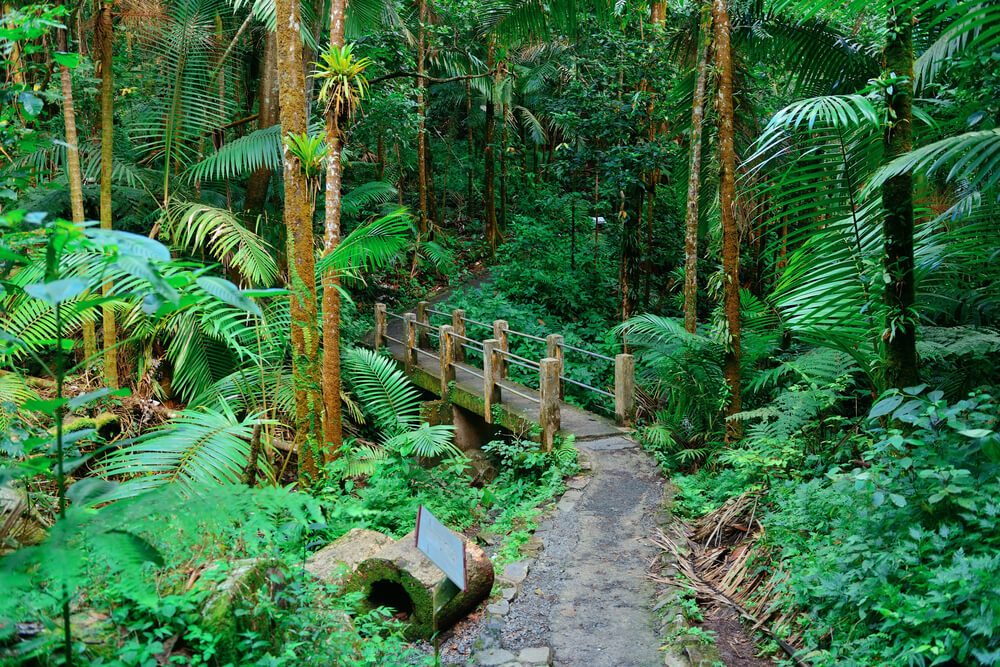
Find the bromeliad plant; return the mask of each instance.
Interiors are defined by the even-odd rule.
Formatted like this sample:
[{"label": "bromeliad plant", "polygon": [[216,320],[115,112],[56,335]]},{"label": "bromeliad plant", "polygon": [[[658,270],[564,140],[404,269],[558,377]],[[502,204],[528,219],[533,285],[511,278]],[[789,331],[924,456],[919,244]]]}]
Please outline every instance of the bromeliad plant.
[{"label": "bromeliad plant", "polygon": [[339,120],[349,121],[368,90],[368,82],[364,75],[365,70],[371,65],[372,61],[366,57],[355,59],[352,44],[346,44],[340,47],[333,45],[326,51],[320,54],[320,61],[313,63],[317,68],[314,77],[323,82],[319,94],[319,100],[326,104],[325,112],[328,116],[332,114]]}]

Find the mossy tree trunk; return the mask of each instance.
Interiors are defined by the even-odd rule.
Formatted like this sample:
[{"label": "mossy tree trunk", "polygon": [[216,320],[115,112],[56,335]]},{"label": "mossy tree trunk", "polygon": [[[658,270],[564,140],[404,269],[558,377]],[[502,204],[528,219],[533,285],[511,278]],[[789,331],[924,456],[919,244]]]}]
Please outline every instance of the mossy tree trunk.
[{"label": "mossy tree trunk", "polygon": [[696,82],[692,114],[689,167],[685,228],[685,280],[683,293],[684,299],[683,309],[685,330],[695,334],[697,323],[698,255],[699,229],[699,208],[702,142],[702,135],[705,113],[706,91],[709,65],[711,56],[711,39],[712,17],[710,9],[704,6],[701,27],[701,42],[699,46]]},{"label": "mossy tree trunk", "polygon": [[[884,346],[883,379],[886,387],[904,388],[919,383],[916,349],[916,336],[913,306],[915,298],[913,186],[912,173],[906,172],[887,180],[881,188],[885,217],[883,225],[887,281],[884,298],[886,307],[886,329],[883,335]],[[898,77],[892,84],[892,93],[886,93],[890,119],[884,130],[885,160],[889,161],[912,150],[913,38],[912,30],[913,16],[910,8],[890,6],[887,43],[885,51],[885,71]]]},{"label": "mossy tree trunk", "polygon": [[[99,1],[95,34],[99,55],[99,67],[101,82],[101,142],[100,225],[102,229],[112,229],[112,212],[113,120],[113,89],[112,52],[113,27],[112,22],[112,3]],[[105,375],[107,387],[118,388],[119,384],[116,343],[117,335],[113,306],[106,303],[102,308],[103,339]],[[105,282],[102,286],[102,293],[107,296],[112,286],[110,282]]]},{"label": "mossy tree trunk", "polygon": [[[741,411],[741,393],[740,296],[739,263],[740,254],[738,228],[735,217],[735,180],[736,158],[734,140],[734,120],[731,33],[728,0],[714,0],[713,9],[714,35],[714,60],[718,78],[717,91],[718,137],[720,168],[719,186],[722,227],[722,255],[724,279],[724,306],[729,336],[724,363],[724,377],[730,393],[730,398],[726,411],[728,417]],[[726,442],[730,444],[741,437],[739,421],[727,421]]]},{"label": "mossy tree trunk", "polygon": [[[337,456],[343,443],[341,404],[340,331],[340,283],[338,271],[332,267],[325,270],[322,275],[323,293],[322,315],[323,347],[322,385],[323,391],[323,424],[324,458],[331,460]],[[332,104],[327,108],[326,129],[326,139],[328,150],[326,161],[325,215],[323,253],[326,257],[337,248],[341,239],[341,196],[343,133],[340,125],[348,119],[339,117],[342,104]],[[332,0],[330,14],[331,48],[343,48],[346,0]]]},{"label": "mossy tree trunk", "polygon": [[[85,218],[84,203],[82,189],[82,174],[80,162],[71,69],[61,63],[59,67],[65,132],[67,148],[67,173],[70,192],[72,219],[75,224],[81,224]],[[82,321],[82,334],[84,346],[84,357],[88,366],[95,359],[97,352],[96,331],[94,321],[88,317]],[[61,52],[68,52],[67,29],[61,29],[56,31],[57,47]]]},{"label": "mossy tree trunk", "polygon": [[[490,248],[491,256],[495,254],[499,239],[499,230],[496,212],[495,191],[495,163],[494,146],[496,113],[494,96],[496,88],[495,80],[486,98],[483,160],[484,166],[484,215],[485,235]],[[494,66],[494,52],[493,45],[488,46],[488,69],[492,70]]]},{"label": "mossy tree trunk", "polygon": [[[277,38],[275,33],[268,31],[261,57],[261,75],[258,93],[258,129],[269,128],[279,122],[279,107],[277,65]],[[252,173],[248,181],[246,198],[244,204],[245,210],[254,213],[259,213],[263,210],[271,177],[271,170],[266,167],[260,167]]]},{"label": "mossy tree trunk", "polygon": [[308,131],[305,101],[305,82],[300,31],[300,3],[296,0],[276,0],[278,65],[279,111],[283,141],[282,150],[285,199],[284,203],[290,294],[292,359],[295,402],[295,448],[298,453],[300,477],[305,481],[316,478],[318,468],[313,445],[317,432],[316,419],[321,409],[318,358],[317,300],[316,295],[312,208],[309,188],[301,165],[288,149],[288,135],[303,135]]}]

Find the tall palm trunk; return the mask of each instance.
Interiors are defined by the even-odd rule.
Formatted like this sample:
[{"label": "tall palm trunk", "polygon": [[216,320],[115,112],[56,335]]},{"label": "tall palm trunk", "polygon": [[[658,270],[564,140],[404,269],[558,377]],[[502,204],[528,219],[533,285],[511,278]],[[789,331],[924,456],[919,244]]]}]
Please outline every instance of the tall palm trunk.
[{"label": "tall palm trunk", "polygon": [[309,188],[301,165],[288,149],[288,135],[304,135],[308,130],[305,100],[305,86],[300,28],[300,4],[298,0],[276,0],[279,97],[285,198],[284,219],[286,230],[290,299],[292,356],[295,403],[295,434],[294,445],[299,456],[299,476],[305,481],[315,478],[318,468],[310,436],[317,428],[315,421],[321,407],[319,397],[320,381],[317,362],[319,335],[317,324],[317,313],[312,212]]},{"label": "tall palm trunk", "polygon": [[[882,187],[883,206],[886,212],[883,227],[885,242],[885,267],[889,279],[884,296],[887,312],[886,330],[883,335],[885,350],[883,377],[886,387],[901,388],[916,385],[919,380],[915,345],[916,341],[915,323],[912,308],[915,300],[913,187],[912,174],[907,172],[887,180]],[[887,44],[885,51],[885,70],[906,79],[896,81],[887,99],[891,120],[886,126],[884,134],[885,160],[890,160],[910,151],[912,147],[912,103],[913,59],[912,10],[905,7],[890,7]]]},{"label": "tall palm trunk", "polygon": [[472,130],[472,102],[471,83],[466,81],[466,121],[468,156],[467,185],[468,191],[466,205],[467,209],[471,209],[473,204],[474,186],[474,169],[475,149],[474,134]]},{"label": "tall palm trunk", "polygon": [[[258,129],[264,129],[271,127],[279,122],[279,107],[277,61],[277,38],[275,33],[268,31],[261,57],[261,75],[258,94]],[[244,207],[248,212],[260,213],[264,206],[271,177],[271,170],[266,167],[260,167],[252,173],[248,181],[246,197]]]},{"label": "tall palm trunk", "polygon": [[697,76],[692,114],[691,137],[685,230],[685,251],[684,316],[685,330],[694,334],[697,326],[697,278],[699,227],[699,206],[702,142],[702,133],[705,114],[706,90],[711,48],[711,11],[706,7],[702,18],[701,35],[702,44],[699,48],[697,70]]},{"label": "tall palm trunk", "polygon": [[[340,342],[339,330],[340,320],[340,276],[334,268],[328,268],[322,274],[323,296],[322,310],[323,356],[322,383],[323,393],[323,434],[327,461],[336,458],[342,445]],[[326,141],[328,149],[326,165],[325,214],[323,254],[328,255],[336,249],[341,239],[341,194],[343,137],[337,110],[340,105],[330,105],[336,108],[328,108],[326,122]],[[330,15],[331,37],[331,48],[341,48],[344,44],[344,25],[346,0],[332,0]]]},{"label": "tall palm trunk", "polygon": [[501,117],[503,125],[503,129],[501,135],[501,147],[499,160],[500,164],[500,212],[499,223],[500,229],[506,230],[507,224],[507,201],[508,193],[507,178],[508,174],[507,165],[507,150],[509,135],[507,119],[508,107],[506,104],[501,104]]},{"label": "tall palm trunk", "polygon": [[[80,163],[71,70],[64,65],[59,65],[67,152],[67,166],[72,216],[74,224],[81,224],[85,218],[84,203],[82,191],[82,175]],[[83,320],[82,329],[84,348],[84,357],[88,366],[96,356],[97,350],[95,322],[88,318]],[[61,52],[68,52],[67,29],[61,29],[56,32],[57,46]]]},{"label": "tall palm trunk", "polygon": [[[486,98],[484,142],[483,158],[484,164],[484,199],[485,235],[490,247],[491,256],[495,254],[499,238],[499,233],[495,202],[495,159],[494,155],[495,111],[494,94],[496,87],[494,82]],[[492,71],[494,64],[494,53],[492,43],[488,51],[488,68]]]},{"label": "tall palm trunk", "polygon": [[[113,127],[112,15],[112,3],[100,1],[95,34],[98,46],[101,81],[101,104],[102,144],[100,197],[100,225],[102,229],[112,229],[112,193]],[[116,341],[117,336],[114,312],[111,305],[106,304],[102,306],[104,360],[104,371],[107,385],[112,388],[119,387]],[[111,282],[105,282],[102,286],[102,293],[106,295],[111,291]]]},{"label": "tall palm trunk", "polygon": [[[735,217],[735,173],[736,159],[734,141],[734,119],[732,65],[730,37],[731,29],[727,0],[714,0],[713,13],[715,36],[714,52],[715,68],[718,73],[718,137],[721,168],[719,186],[723,238],[722,245],[724,283],[724,308],[729,331],[729,342],[726,347],[724,377],[731,394],[726,412],[727,417],[741,411],[741,382],[740,363],[741,359],[740,330],[739,238]],[[742,437],[739,422],[728,420],[726,430],[726,442],[730,443]]]},{"label": "tall palm trunk", "polygon": [[418,7],[417,72],[417,97],[418,131],[417,144],[419,216],[418,227],[420,238],[418,242],[426,237],[429,217],[428,198],[427,152],[426,103],[427,86],[426,71],[427,40],[426,31],[426,23],[428,15],[428,7],[427,0],[419,0]]}]

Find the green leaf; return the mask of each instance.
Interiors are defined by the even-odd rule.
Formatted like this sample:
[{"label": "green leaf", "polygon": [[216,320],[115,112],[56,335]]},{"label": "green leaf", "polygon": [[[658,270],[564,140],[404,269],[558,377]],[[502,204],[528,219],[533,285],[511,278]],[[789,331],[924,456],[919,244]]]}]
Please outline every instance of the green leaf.
[{"label": "green leaf", "polygon": [[145,236],[128,232],[109,230],[91,227],[84,230],[85,235],[99,246],[109,250],[117,247],[120,254],[151,259],[159,261],[168,262],[171,258],[169,250],[164,244]]},{"label": "green leaf", "polygon": [[56,52],[52,54],[53,60],[60,65],[72,69],[76,68],[79,65],[81,58],[78,53]]},{"label": "green leaf", "polygon": [[76,482],[69,487],[66,492],[66,497],[76,505],[83,506],[91,506],[99,503],[113,491],[118,487],[118,483],[108,481],[95,477],[87,477]]},{"label": "green leaf", "polygon": [[112,396],[125,397],[130,395],[130,389],[126,388],[122,388],[117,390],[112,390],[108,388],[102,388],[91,392],[79,395],[69,400],[67,406],[69,411],[74,411],[87,404],[105,396]]},{"label": "green leaf", "polygon": [[87,289],[87,284],[80,278],[68,278],[56,281],[36,283],[24,286],[24,291],[30,295],[40,300],[53,305],[78,297]]},{"label": "green leaf", "polygon": [[26,91],[19,94],[19,100],[27,114],[32,117],[37,116],[41,111],[44,105],[42,100],[31,92]]},{"label": "green leaf", "polygon": [[262,314],[259,307],[250,299],[233,283],[225,279],[212,276],[199,276],[196,280],[197,284],[204,289],[207,293],[228,304],[250,313],[260,316]]},{"label": "green leaf", "polygon": [[987,429],[966,429],[958,431],[960,434],[970,438],[977,439],[986,437],[992,434],[994,431]]},{"label": "green leaf", "polygon": [[150,562],[161,568],[164,564],[164,559],[157,549],[142,537],[121,529],[115,529],[103,534],[101,538],[105,543],[108,552],[114,554],[116,561],[138,564]]},{"label": "green leaf", "polygon": [[872,408],[869,414],[869,420],[873,420],[893,412],[903,401],[905,397],[896,395],[888,397],[876,403]]},{"label": "green leaf", "polygon": [[906,504],[906,500],[902,495],[893,493],[889,495],[890,501],[898,507],[903,508]]},{"label": "green leaf", "polygon": [[49,416],[54,417],[58,409],[69,401],[64,398],[58,398],[56,399],[38,399],[26,401],[22,406],[25,410],[37,412],[41,412]]}]

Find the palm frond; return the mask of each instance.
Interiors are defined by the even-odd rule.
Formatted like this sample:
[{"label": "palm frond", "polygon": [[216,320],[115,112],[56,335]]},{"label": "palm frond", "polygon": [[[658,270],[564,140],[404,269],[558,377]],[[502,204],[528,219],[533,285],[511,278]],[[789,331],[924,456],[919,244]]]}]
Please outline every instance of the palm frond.
[{"label": "palm frond", "polygon": [[250,440],[254,424],[267,423],[254,414],[239,421],[230,410],[224,407],[221,412],[208,409],[185,410],[172,420],[111,455],[99,468],[98,475],[130,478],[119,487],[116,497],[131,497],[150,489],[169,484],[176,484],[185,492],[193,492],[206,487],[238,484],[249,457]]},{"label": "palm frond", "polygon": [[174,245],[192,254],[204,252],[227,267],[235,268],[248,284],[265,287],[273,285],[278,275],[278,269],[274,257],[276,253],[268,243],[248,228],[230,211],[197,203],[178,202],[171,205],[165,217],[164,231]]},{"label": "palm frond", "polygon": [[390,437],[417,427],[420,422],[420,394],[393,361],[373,351],[361,348],[350,348],[345,353],[344,366],[348,379],[364,410],[373,417],[374,425]]},{"label": "palm frond", "polygon": [[219,179],[223,180],[234,179],[251,173],[262,167],[276,171],[281,169],[281,145],[280,126],[276,125],[268,128],[256,130],[223,145],[213,154],[208,156],[188,169],[187,178],[191,181]]}]

